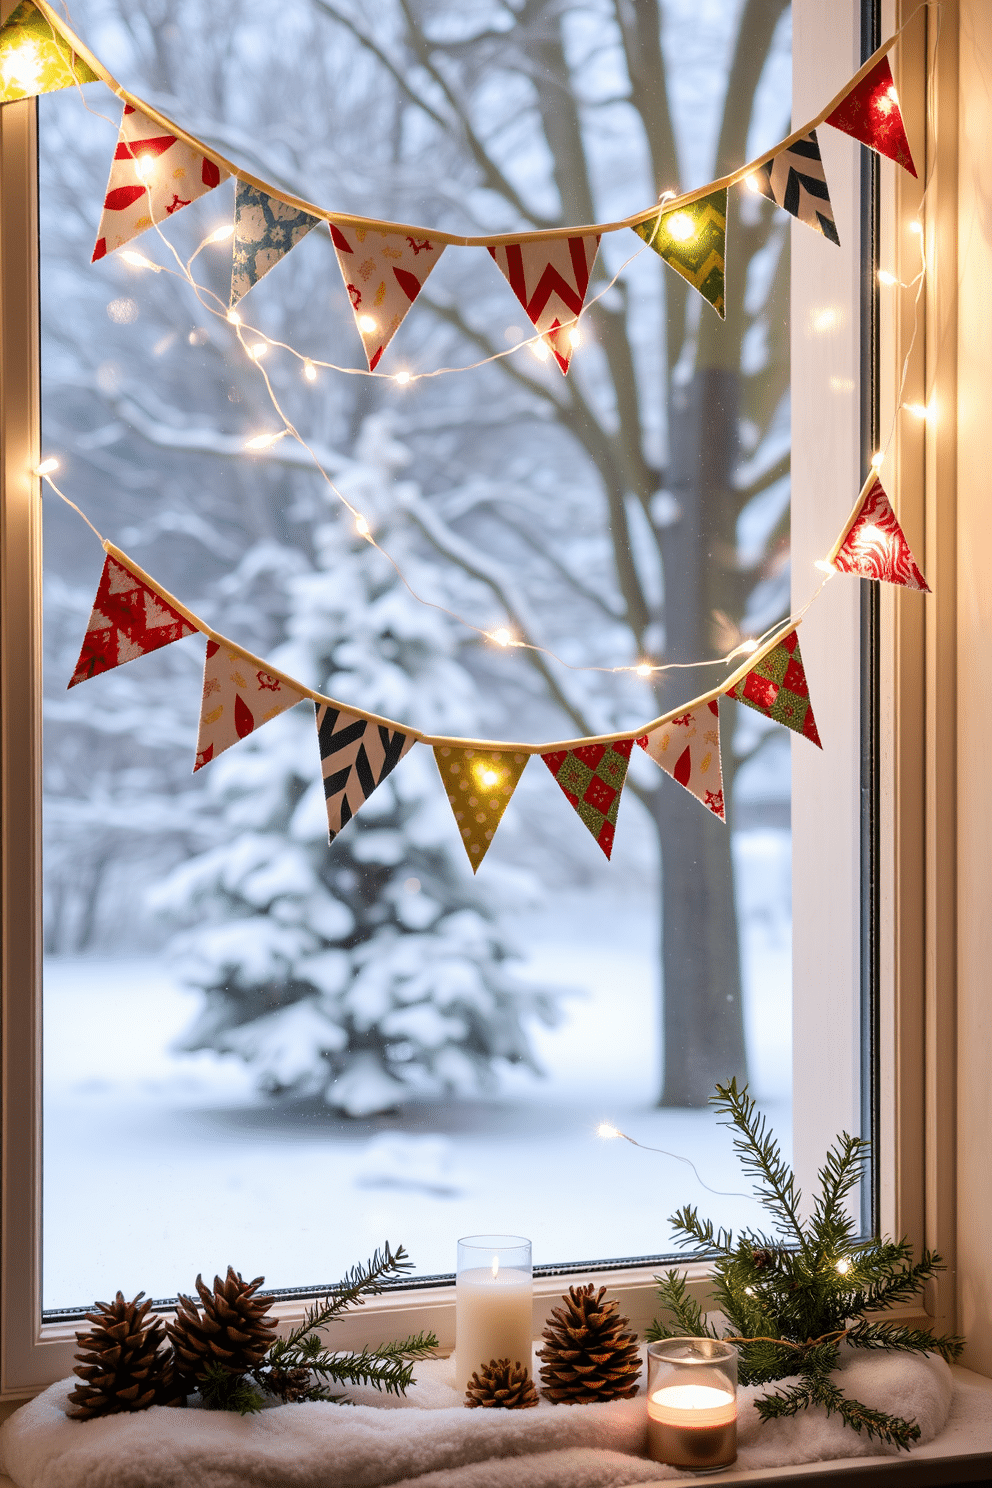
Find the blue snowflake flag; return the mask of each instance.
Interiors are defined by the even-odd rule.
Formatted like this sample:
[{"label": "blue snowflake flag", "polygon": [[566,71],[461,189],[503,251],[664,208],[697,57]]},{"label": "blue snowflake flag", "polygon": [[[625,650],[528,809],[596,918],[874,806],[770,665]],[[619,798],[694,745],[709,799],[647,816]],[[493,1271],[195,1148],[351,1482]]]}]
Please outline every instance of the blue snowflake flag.
[{"label": "blue snowflake flag", "polygon": [[286,203],[239,179],[236,183],[233,259],[230,304],[234,305],[278,262],[308,234],[322,219]]}]

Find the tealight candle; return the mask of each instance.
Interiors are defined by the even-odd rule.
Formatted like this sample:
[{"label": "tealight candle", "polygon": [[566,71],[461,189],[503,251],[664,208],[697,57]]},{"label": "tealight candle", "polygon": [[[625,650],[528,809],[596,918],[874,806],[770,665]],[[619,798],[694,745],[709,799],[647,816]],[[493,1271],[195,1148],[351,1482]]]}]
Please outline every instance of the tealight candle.
[{"label": "tealight candle", "polygon": [[732,1345],[705,1338],[683,1338],[654,1343],[648,1348],[648,1431],[649,1455],[653,1460],[686,1470],[708,1473],[730,1465],[737,1457],[737,1351]]},{"label": "tealight candle", "polygon": [[530,1369],[532,1340],[532,1268],[531,1241],[519,1237],[498,1235],[479,1235],[458,1241],[458,1266],[456,1280],[456,1389],[463,1394],[473,1374],[494,1359],[507,1358]]}]

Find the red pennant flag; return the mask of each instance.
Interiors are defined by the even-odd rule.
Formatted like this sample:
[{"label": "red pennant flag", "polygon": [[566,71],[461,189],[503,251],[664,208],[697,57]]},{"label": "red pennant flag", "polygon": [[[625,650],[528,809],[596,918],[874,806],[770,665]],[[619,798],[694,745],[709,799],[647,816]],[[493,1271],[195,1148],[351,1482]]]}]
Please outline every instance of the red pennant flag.
[{"label": "red pennant flag", "polygon": [[887,56],[849,92],[825,122],[852,137],[903,167],[913,176],[917,176],[903,122],[897,94]]},{"label": "red pennant flag", "polygon": [[107,554],[96,597],[79,657],[69,687],[195,633],[195,627],[129,570]]},{"label": "red pennant flag", "polygon": [[611,745],[591,743],[572,750],[553,751],[541,756],[561,789],[608,859],[611,855],[620,797],[627,773],[633,740],[622,740]]},{"label": "red pennant flag", "polygon": [[719,710],[718,699],[712,700],[673,718],[635,741],[667,773],[722,821],[726,821],[721,762]]},{"label": "red pennant flag", "polygon": [[563,374],[567,373],[572,350],[578,343],[577,319],[582,311],[600,241],[598,235],[561,237],[489,246],[489,252],[503,273],[527,314],[552,352]]},{"label": "red pennant flag", "polygon": [[931,592],[914,558],[907,540],[880,481],[876,479],[864,499],[833,559],[833,566],[840,571],[890,583],[923,592]]},{"label": "red pennant flag", "polygon": [[442,254],[445,244],[430,238],[419,238],[401,231],[388,231],[356,225],[330,222],[330,231],[338,262],[351,302],[357,328],[361,337],[370,370],[375,370],[383,353]]},{"label": "red pennant flag", "polygon": [[800,651],[797,632],[793,630],[759,660],[741,681],[732,688],[728,695],[807,738],[822,748],[809,698],[809,690]]}]

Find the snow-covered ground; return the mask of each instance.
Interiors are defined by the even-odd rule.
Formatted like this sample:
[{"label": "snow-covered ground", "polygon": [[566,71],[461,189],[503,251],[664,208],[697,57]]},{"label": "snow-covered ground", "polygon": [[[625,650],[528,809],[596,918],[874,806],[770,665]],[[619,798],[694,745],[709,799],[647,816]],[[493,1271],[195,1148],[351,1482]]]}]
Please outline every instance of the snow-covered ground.
[{"label": "snow-covered ground", "polygon": [[[559,1029],[534,1029],[534,1043],[547,1078],[509,1073],[497,1097],[411,1105],[399,1116],[347,1122],[317,1102],[276,1106],[255,1094],[248,1072],[234,1060],[171,1054],[170,1045],[195,1013],[200,996],[177,985],[162,959],[55,958],[45,965],[45,1307],[67,1307],[122,1291],[168,1297],[232,1263],[248,1276],[263,1273],[273,1287],[331,1282],[386,1239],[406,1246],[422,1274],[452,1271],[459,1235],[500,1230],[531,1236],[536,1263],[651,1254],[671,1248],[667,1215],[687,1201],[723,1224],[758,1219],[751,1199],[710,1194],[683,1161],[596,1138],[597,1122],[610,1120],[641,1142],[692,1159],[708,1187],[732,1193],[742,1187],[728,1135],[709,1112],[656,1109],[660,1062],[655,911],[627,885],[611,901],[577,890],[552,896],[542,914],[512,927],[528,951],[527,974],[577,989]],[[787,1153],[790,1145],[791,999],[788,832],[767,830],[737,834],[735,856],[740,887],[751,1079]]]}]

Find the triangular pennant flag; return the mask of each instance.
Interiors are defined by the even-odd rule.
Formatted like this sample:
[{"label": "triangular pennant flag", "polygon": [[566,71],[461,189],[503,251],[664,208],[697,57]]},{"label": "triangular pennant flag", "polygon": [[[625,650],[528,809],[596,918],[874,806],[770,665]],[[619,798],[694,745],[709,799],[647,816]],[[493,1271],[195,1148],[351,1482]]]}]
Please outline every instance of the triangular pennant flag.
[{"label": "triangular pennant flag", "polygon": [[126,567],[107,554],[96,597],[80,653],[69,687],[193,634],[196,628]]},{"label": "triangular pennant flag", "polygon": [[600,242],[600,234],[559,237],[490,246],[488,250],[507,280],[530,319],[552,352],[562,373],[567,374],[572,349],[578,344],[577,319],[582,311]]},{"label": "triangular pennant flag", "polygon": [[437,744],[434,748],[435,759],[473,870],[477,871],[492,841],[500,821],[529,757],[526,753],[493,750],[467,749]]},{"label": "triangular pennant flag", "polygon": [[802,735],[822,748],[809,698],[809,692],[798,641],[797,631],[793,630],[759,660],[741,681],[727,694],[771,719]]},{"label": "triangular pennant flag", "polygon": [[441,256],[446,244],[396,231],[392,232],[346,224],[330,223],[331,235],[370,369],[375,370],[383,352]]},{"label": "triangular pennant flag", "polygon": [[230,304],[235,305],[270,269],[305,237],[322,219],[286,203],[239,179],[235,191],[235,229],[233,243],[233,262]]},{"label": "triangular pennant flag", "polygon": [[849,92],[825,122],[852,137],[903,167],[913,176],[917,176],[905,130],[895,86],[887,57],[883,59]]},{"label": "triangular pennant flag", "polygon": [[610,745],[602,744],[584,745],[572,750],[553,751],[541,756],[563,792],[608,859],[611,855],[620,798],[627,772],[633,740],[622,740]]},{"label": "triangular pennant flag", "polygon": [[413,745],[415,737],[359,717],[333,705],[316,704],[316,721],[328,818],[329,838],[331,842]]},{"label": "triangular pennant flag", "polygon": [[254,660],[235,650],[208,639],[206,652],[197,749],[194,773],[231,746],[289,708],[304,700],[305,694],[256,666]]},{"label": "triangular pennant flag", "polygon": [[777,154],[754,171],[746,180],[752,188],[784,209],[800,221],[812,227],[838,246],[840,241],[836,226],[815,129]]},{"label": "triangular pennant flag", "polygon": [[654,250],[710,303],[721,317],[725,318],[724,288],[725,280],[727,189],[723,188],[686,205],[655,215],[633,228]]},{"label": "triangular pennant flag", "polygon": [[924,577],[916,563],[907,540],[880,482],[876,479],[866,495],[832,561],[835,569],[869,579],[884,581],[922,592],[930,592]]},{"label": "triangular pennant flag", "polygon": [[0,104],[100,80],[87,63],[75,53],[69,43],[29,0],[22,0],[0,30]]},{"label": "triangular pennant flag", "polygon": [[127,103],[126,103],[92,260],[99,260],[219,185],[230,173]]},{"label": "triangular pennant flag", "polygon": [[722,821],[726,821],[723,791],[718,700],[714,699],[698,707],[672,718],[636,741],[656,763]]}]

